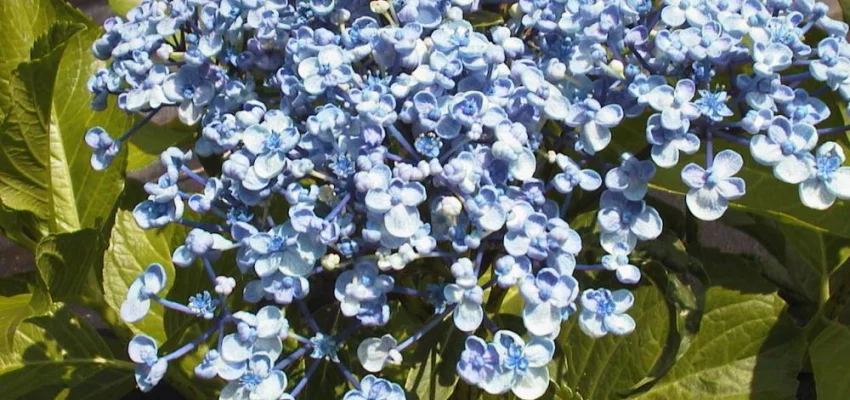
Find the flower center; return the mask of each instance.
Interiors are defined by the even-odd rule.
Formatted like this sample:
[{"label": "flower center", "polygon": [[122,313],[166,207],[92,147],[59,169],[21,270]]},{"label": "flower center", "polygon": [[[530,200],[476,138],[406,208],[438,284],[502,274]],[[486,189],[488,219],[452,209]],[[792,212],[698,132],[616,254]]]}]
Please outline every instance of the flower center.
[{"label": "flower center", "polygon": [[250,371],[241,377],[240,381],[241,385],[250,391],[253,391],[264,379],[257,374]]}]

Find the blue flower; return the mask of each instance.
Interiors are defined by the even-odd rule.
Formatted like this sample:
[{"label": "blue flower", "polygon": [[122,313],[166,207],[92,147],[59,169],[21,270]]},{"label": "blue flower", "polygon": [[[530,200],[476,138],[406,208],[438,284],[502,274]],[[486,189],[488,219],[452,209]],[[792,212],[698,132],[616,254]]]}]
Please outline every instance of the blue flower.
[{"label": "blue flower", "polygon": [[580,299],[582,310],[579,316],[579,327],[586,334],[594,338],[598,338],[610,333],[616,335],[624,335],[633,331],[636,325],[634,319],[625,312],[634,304],[634,297],[628,290],[622,289],[611,292],[607,289],[587,289],[582,294]]},{"label": "blue flower", "polygon": [[190,208],[194,211],[200,213],[208,212],[212,207],[215,200],[222,194],[224,189],[222,181],[218,178],[210,178],[206,181],[203,193],[196,193],[191,195],[187,201]]},{"label": "blue flower", "polygon": [[467,136],[471,139],[475,140],[481,136],[484,127],[493,128],[508,116],[501,107],[489,104],[487,96],[480,92],[472,91],[456,95],[448,106],[450,118],[442,118],[434,131],[443,139],[452,139],[458,136],[462,127],[468,128]]},{"label": "blue flower", "polygon": [[274,360],[279,356],[282,350],[281,338],[285,338],[288,334],[289,324],[280,309],[274,306],[266,306],[257,311],[257,315],[242,311],[234,313],[233,317],[236,324],[236,332],[226,335],[221,342],[221,357],[232,368],[243,371],[246,366],[250,368],[251,358],[258,354],[263,354]]},{"label": "blue flower", "polygon": [[339,46],[333,45],[329,45],[322,48],[319,52],[317,56],[307,58],[298,64],[298,74],[303,80],[304,88],[310,95],[318,95],[324,93],[327,89],[336,87],[342,84],[346,84],[351,80],[354,73],[351,67],[348,63],[346,54]]},{"label": "blue flower", "polygon": [[580,127],[580,140],[583,150],[590,154],[594,154],[599,151],[607,147],[611,140],[611,134],[610,129],[616,126],[622,121],[624,114],[622,107],[617,104],[609,104],[603,107],[599,102],[591,98],[584,100],[584,101],[572,104],[565,119],[565,123],[569,126],[576,127]]},{"label": "blue flower", "polygon": [[218,302],[213,299],[208,291],[205,291],[189,297],[188,308],[198,316],[208,320],[213,319],[216,308]]},{"label": "blue flower", "polygon": [[684,29],[681,34],[680,39],[687,49],[689,55],[693,60],[698,61],[708,58],[714,60],[720,59],[726,55],[734,42],[732,38],[723,34],[721,25],[716,21],[711,21],[698,28],[694,27]]},{"label": "blue flower", "polygon": [[439,156],[443,143],[435,134],[430,132],[420,135],[416,140],[414,145],[418,153],[429,158],[434,158]]},{"label": "blue flower", "polygon": [[651,154],[652,159],[659,167],[668,168],[675,166],[679,160],[679,155],[680,151],[686,154],[694,154],[700,149],[700,139],[694,134],[689,132],[690,122],[685,120],[680,128],[676,129],[668,129],[663,127],[661,121],[661,114],[652,114],[647,121],[646,134],[647,142],[652,145]]},{"label": "blue flower", "polygon": [[178,247],[175,250],[172,257],[173,264],[183,267],[190,266],[195,260],[197,256],[214,262],[220,256],[222,251],[226,250],[232,247],[233,243],[222,236],[218,234],[208,232],[201,229],[192,229],[186,237],[185,244]]},{"label": "blue flower", "polygon": [[794,92],[790,87],[781,83],[779,74],[775,74],[767,76],[758,76],[752,77],[742,74],[737,76],[736,81],[736,85],[742,93],[746,93],[745,98],[747,104],[757,110],[768,109],[775,110],[777,104],[782,104],[790,102],[794,99]]},{"label": "blue flower", "polygon": [[522,314],[524,325],[533,336],[548,336],[556,333],[559,329],[564,311],[578,298],[578,282],[571,276],[560,273],[552,268],[543,268],[534,276],[527,276],[520,285],[520,292],[525,302]]},{"label": "blue flower", "polygon": [[502,330],[495,333],[492,343],[499,355],[500,367],[497,375],[492,379],[492,383],[483,387],[493,394],[500,394],[509,391],[521,399],[525,400],[538,398],[544,394],[549,385],[549,371],[546,366],[553,358],[555,346],[551,339],[540,337],[533,337],[527,344],[519,335],[510,331]]},{"label": "blue flower", "polygon": [[112,162],[115,156],[117,156],[121,149],[121,141],[112,139],[108,133],[102,127],[93,127],[88,130],[85,135],[85,142],[87,146],[94,150],[90,162],[93,169],[99,171],[106,169]]},{"label": "blue flower", "polygon": [[199,121],[207,104],[212,100],[215,94],[215,87],[211,81],[210,68],[206,65],[201,66],[185,65],[178,72],[168,75],[162,83],[163,92],[169,101],[179,104],[178,116],[182,122],[188,125],[193,125]]},{"label": "blue flower", "polygon": [[323,359],[327,359],[334,362],[339,362],[338,352],[340,345],[334,337],[319,332],[309,339],[312,349],[310,357],[318,360]]},{"label": "blue flower", "polygon": [[398,344],[392,335],[386,334],[379,338],[375,337],[371,337],[366,339],[361,342],[357,349],[357,357],[364,369],[370,372],[379,372],[388,364],[398,364],[402,362],[402,357],[400,353],[396,348]]},{"label": "blue flower", "polygon": [[451,269],[452,273],[455,278],[455,283],[449,284],[444,287],[443,294],[448,304],[457,304],[453,314],[454,325],[460,330],[466,332],[471,332],[476,330],[482,322],[484,317],[484,312],[482,307],[483,297],[483,290],[478,285],[472,261],[467,258],[461,258],[452,265]]},{"label": "blue flower", "polygon": [[140,86],[126,92],[119,96],[119,102],[126,111],[132,112],[155,109],[165,104],[174,104],[166,96],[163,87],[163,85],[168,75],[168,68],[162,65],[156,65],[151,68]]},{"label": "blue flower", "polygon": [[700,110],[695,104],[691,102],[694,96],[696,87],[695,83],[689,79],[684,79],[677,82],[675,89],[668,85],[663,85],[655,88],[647,95],[647,99],[650,106],[657,111],[661,113],[661,123],[664,128],[672,130],[680,129],[684,124],[684,120],[694,120],[700,116]]},{"label": "blue flower", "polygon": [[[386,294],[394,287],[394,281],[392,277],[380,274],[374,261],[363,260],[357,263],[354,268],[343,272],[336,280],[334,288],[334,296],[340,303],[340,309],[344,316],[357,317],[365,324],[363,320],[370,308],[378,307],[382,313],[384,308],[389,308],[386,304]],[[383,321],[374,325],[382,325],[387,321]]]},{"label": "blue flower", "polygon": [[671,27],[677,27],[683,25],[686,21],[693,26],[701,26],[710,21],[710,18],[703,9],[704,2],[700,0],[665,0],[663,4],[667,5],[661,10],[661,20],[667,25]]},{"label": "blue flower", "polygon": [[466,208],[471,218],[482,231],[489,232],[494,232],[499,230],[504,226],[508,212],[502,204],[503,196],[500,190],[494,186],[489,185],[481,188],[477,194],[466,203]]},{"label": "blue flower", "polygon": [[451,58],[440,52],[434,52],[429,57],[429,61],[427,65],[423,64],[418,66],[410,75],[424,85],[428,86],[435,85],[443,89],[448,90],[454,88],[455,84],[454,78],[458,76],[463,70],[463,65],[459,59]]},{"label": "blue flower", "polygon": [[613,252],[602,257],[601,262],[602,266],[607,270],[614,271],[619,282],[629,284],[634,284],[640,281],[641,275],[640,269],[634,265],[630,264],[628,257],[629,251],[626,245],[621,243],[614,246]]},{"label": "blue flower", "polygon": [[839,39],[830,37],[821,40],[818,46],[818,59],[812,60],[809,66],[809,70],[815,79],[822,82],[826,82],[830,88],[835,89],[850,76],[850,59],[845,55],[841,55]]},{"label": "blue flower", "polygon": [[467,336],[465,343],[465,348],[461,354],[456,366],[456,370],[459,377],[469,384],[489,388],[488,392],[493,392],[492,388],[487,387],[497,374],[501,365],[498,352],[493,344],[488,344],[483,340],[476,336]]},{"label": "blue flower", "polygon": [[320,257],[325,254],[327,246],[321,243],[316,235],[305,234],[297,232],[290,221],[277,226],[266,233],[258,233],[245,240],[247,244],[257,255],[254,265],[254,269],[258,276],[265,277],[279,271],[284,274],[298,277],[305,276],[312,272],[313,268]]},{"label": "blue flower", "polygon": [[246,372],[239,378],[228,383],[222,390],[219,397],[220,400],[241,400],[245,399],[258,400],[276,400],[283,394],[288,382],[286,375],[281,371],[273,368],[273,358],[266,354],[261,353],[252,355],[248,362],[248,366]]},{"label": "blue flower", "polygon": [[494,272],[497,277],[497,283],[500,287],[505,288],[516,285],[522,281],[525,277],[531,273],[532,267],[531,260],[525,256],[520,256],[516,257],[509,255],[505,255],[496,260],[494,267]]},{"label": "blue flower", "polygon": [[519,123],[511,123],[507,120],[504,120],[495,127],[495,136],[496,140],[492,146],[492,153],[495,158],[504,161],[508,166],[508,172],[513,179],[524,181],[531,179],[536,169],[536,160],[533,152],[528,146],[528,135],[525,127]]},{"label": "blue flower", "polygon": [[135,373],[136,382],[141,391],[147,392],[153,389],[164,376],[167,370],[168,364],[167,360],[158,357],[158,348],[154,339],[146,335],[136,335],[130,342],[128,346],[128,351],[130,359],[136,364]]},{"label": "blue flower", "polygon": [[626,245],[629,250],[633,249],[638,239],[643,240],[649,240],[657,238],[661,233],[663,223],[659,214],[653,207],[647,206],[644,200],[636,201],[629,200],[621,193],[606,191],[601,195],[598,223],[601,230],[600,241],[603,249],[611,253],[619,242]]},{"label": "blue flower", "polygon": [[841,166],[845,160],[843,148],[834,142],[826,142],[817,149],[815,161],[811,167],[811,175],[799,185],[799,195],[804,205],[814,209],[827,209],[833,204],[836,198],[845,200],[850,199],[850,167]]},{"label": "blue flower", "polygon": [[691,213],[698,218],[707,221],[716,220],[722,216],[728,207],[728,201],[737,199],[744,195],[746,191],[745,181],[741,178],[733,176],[743,167],[743,159],[739,154],[731,150],[724,150],[716,154],[711,167],[706,170],[697,164],[691,163],[684,167],[681,173],[683,181],[690,189],[686,197],[687,206]]},{"label": "blue flower", "polygon": [[817,144],[818,136],[816,129],[808,123],[797,122],[793,123],[784,116],[777,116],[773,120],[767,130],[767,135],[754,135],[750,142],[750,150],[753,157],[759,164],[772,166],[775,178],[788,183],[797,184],[809,178],[810,172],[811,152]]},{"label": "blue flower", "polygon": [[368,375],[361,379],[359,389],[353,389],[349,391],[344,395],[343,400],[405,400],[404,390],[399,385],[384,379],[378,378],[372,375]]},{"label": "blue flower", "polygon": [[591,169],[582,169],[571,159],[567,156],[562,154],[557,154],[556,158],[556,162],[563,172],[556,174],[552,180],[552,184],[557,191],[564,194],[571,193],[576,187],[580,187],[586,191],[592,191],[598,189],[602,183],[602,179],[598,173]]},{"label": "blue flower", "polygon": [[794,99],[790,102],[780,105],[780,108],[785,115],[789,117],[792,121],[814,125],[826,120],[830,116],[831,112],[827,105],[821,100],[815,97],[811,97],[804,89],[794,89]]},{"label": "blue flower", "polygon": [[631,153],[623,153],[621,156],[621,165],[608,171],[605,178],[606,187],[610,190],[616,192],[622,192],[627,199],[636,201],[643,199],[647,192],[648,188],[648,182],[655,174],[655,166],[649,161],[636,159]]},{"label": "blue flower", "polygon": [[242,135],[242,140],[246,149],[258,157],[254,160],[253,168],[259,178],[264,179],[271,179],[282,172],[287,158],[286,154],[295,147],[299,140],[300,136],[291,119],[278,111],[273,110],[266,113],[263,123],[249,126]]},{"label": "blue flower", "polygon": [[370,189],[366,194],[365,203],[370,213],[378,218],[386,232],[396,238],[401,238],[405,239],[413,236],[422,224],[417,206],[426,199],[426,189],[421,183],[415,182],[405,183],[395,177],[387,186]]},{"label": "blue flower", "polygon": [[127,295],[120,308],[120,316],[126,322],[130,323],[139,321],[146,315],[150,308],[150,299],[165,288],[167,281],[167,276],[165,270],[161,264],[155,263],[151,263],[143,273],[137,276],[128,289]]},{"label": "blue flower", "polygon": [[[277,303],[283,305],[288,305],[295,299],[303,299],[309,292],[310,285],[308,280],[303,277],[297,277],[285,275],[279,272],[263,277],[258,285],[251,288],[256,294],[251,297],[258,300],[267,295],[271,297]],[[246,293],[249,289],[246,286]]]},{"label": "blue flower", "polygon": [[727,106],[728,96],[725,91],[711,92],[707,90],[698,90],[701,98],[694,102],[694,103],[699,109],[702,115],[714,122],[722,121],[725,118],[734,115],[731,109]]},{"label": "blue flower", "polygon": [[411,23],[400,27],[385,27],[378,29],[377,33],[371,38],[371,42],[373,51],[372,53],[376,62],[386,68],[388,68],[398,65],[408,69],[418,67],[420,58],[415,50],[423,29],[418,23]]},{"label": "blue flower", "polygon": [[790,67],[793,60],[793,54],[791,50],[783,44],[774,42],[767,45],[760,43],[755,44],[753,50],[753,57],[754,63],[753,68],[757,75],[768,77],[774,74],[782,71]]}]

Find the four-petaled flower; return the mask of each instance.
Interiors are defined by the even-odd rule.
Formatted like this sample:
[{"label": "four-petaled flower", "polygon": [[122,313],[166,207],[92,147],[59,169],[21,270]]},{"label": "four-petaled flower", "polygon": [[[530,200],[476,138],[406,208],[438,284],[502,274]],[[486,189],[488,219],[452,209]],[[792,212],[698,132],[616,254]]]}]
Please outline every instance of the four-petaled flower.
[{"label": "four-petaled flower", "polygon": [[733,176],[740,171],[743,166],[743,159],[739,154],[731,150],[723,150],[715,155],[712,165],[707,169],[693,163],[689,164],[683,168],[681,175],[684,182],[690,189],[686,196],[686,203],[691,213],[698,218],[707,221],[715,220],[721,217],[727,209],[729,200],[736,200],[746,193],[746,185],[744,179]]},{"label": "four-petaled flower", "polygon": [[634,300],[632,293],[625,289],[613,291],[606,289],[587,289],[582,294],[580,300],[582,310],[579,316],[579,327],[586,334],[597,339],[609,333],[616,335],[624,335],[633,331],[635,327],[635,320],[625,312],[632,307]]}]

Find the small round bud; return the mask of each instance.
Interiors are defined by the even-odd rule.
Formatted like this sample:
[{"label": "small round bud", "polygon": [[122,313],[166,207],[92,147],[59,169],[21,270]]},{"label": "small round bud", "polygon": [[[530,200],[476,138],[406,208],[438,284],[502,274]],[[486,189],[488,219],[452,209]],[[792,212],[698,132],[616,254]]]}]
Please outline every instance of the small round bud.
[{"label": "small round bud", "polygon": [[440,203],[437,208],[437,211],[441,214],[447,217],[454,217],[459,215],[462,210],[462,204],[458,198],[454,196],[447,196],[443,197]]},{"label": "small round bud", "polygon": [[338,268],[340,263],[340,259],[339,255],[332,253],[327,254],[321,258],[321,266],[326,270],[330,271],[334,270]]},{"label": "small round bud", "polygon": [[390,4],[384,0],[377,0],[370,2],[370,8],[373,13],[378,14],[383,14],[388,12],[390,8]]}]

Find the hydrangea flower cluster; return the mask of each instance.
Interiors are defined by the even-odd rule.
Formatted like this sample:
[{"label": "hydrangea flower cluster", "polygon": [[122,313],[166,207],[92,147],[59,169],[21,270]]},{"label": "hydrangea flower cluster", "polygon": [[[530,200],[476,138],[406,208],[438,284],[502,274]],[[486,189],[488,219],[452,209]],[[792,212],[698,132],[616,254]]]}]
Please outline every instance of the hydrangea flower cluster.
[{"label": "hydrangea flower cluster", "polygon": [[[636,323],[627,313],[635,299],[627,289],[581,288],[574,274],[580,270],[612,271],[624,286],[640,282],[641,270],[628,259],[639,242],[658,238],[664,226],[659,213],[644,200],[657,168],[677,168],[680,156],[705,151],[705,162],[681,166],[690,213],[705,221],[722,217],[730,202],[746,194],[741,147],[782,181],[797,186],[804,205],[822,210],[838,199],[850,199],[850,171],[841,146],[821,139],[848,127],[820,127],[831,111],[818,97],[830,89],[850,100],[850,48],[847,25],[826,17],[827,7],[812,0],[526,0],[512,1],[423,0],[143,0],[123,18],[110,18],[92,49],[96,57],[109,62],[88,81],[95,109],[103,109],[110,95],[125,112],[145,114],[140,123],[116,139],[98,126],[85,134],[93,169],[107,169],[124,144],[163,108],[175,108],[181,122],[198,128],[193,150],[167,149],[160,158],[166,173],[144,187],[149,196],[132,211],[140,228],[155,229],[174,223],[193,228],[171,259],[180,268],[204,268],[212,288],[181,303],[159,297],[168,282],[164,267],[153,263],[131,286],[120,313],[127,322],[142,320],[154,301],[171,310],[213,321],[208,330],[195,340],[163,356],[152,338],[138,335],[128,347],[140,389],[149,390],[164,376],[169,364],[214,336],[219,338],[195,369],[197,377],[227,381],[220,399],[288,400],[300,394],[321,361],[335,364],[352,386],[343,399],[404,399],[402,386],[371,374],[357,379],[336,353],[356,331],[377,333],[355,347],[363,369],[373,374],[402,361],[405,350],[446,319],[468,336],[456,367],[459,377],[493,395],[511,392],[522,399],[537,399],[547,390],[556,337],[563,322],[575,314],[581,330],[592,337],[629,334]],[[596,264],[577,264],[583,241],[564,219],[575,191],[599,193],[598,239],[606,254]],[[416,296],[433,305],[434,316],[407,339],[378,334],[393,316],[390,298]],[[485,313],[484,300],[494,290],[515,290],[522,304],[523,333],[500,327]],[[337,333],[322,330],[307,305],[309,297],[329,298],[352,323]],[[439,282],[425,287],[405,287],[398,277],[415,268],[444,269]],[[204,176],[186,166],[194,155],[222,160],[220,176]],[[242,283],[215,270],[213,264],[224,252],[234,252]],[[645,133],[645,143],[627,153],[617,141],[635,141],[616,128],[629,123]],[[300,381],[290,386],[286,371],[304,357],[313,358]],[[504,17],[494,28],[472,25],[481,10]],[[228,309],[228,297],[240,294],[256,311]],[[318,279],[333,279],[333,296],[311,290]],[[803,39],[815,26],[824,38],[813,48]],[[178,184],[185,175],[204,188],[190,193]],[[285,339],[299,341],[299,349],[284,355]],[[306,326],[291,326],[286,314],[298,313]],[[802,88],[807,81],[817,83],[814,93]],[[204,221],[189,219],[186,206]]]}]

